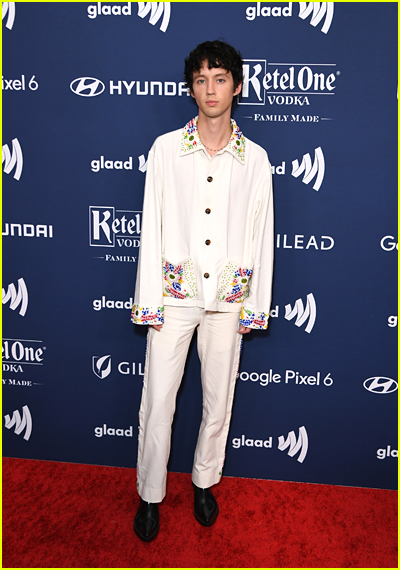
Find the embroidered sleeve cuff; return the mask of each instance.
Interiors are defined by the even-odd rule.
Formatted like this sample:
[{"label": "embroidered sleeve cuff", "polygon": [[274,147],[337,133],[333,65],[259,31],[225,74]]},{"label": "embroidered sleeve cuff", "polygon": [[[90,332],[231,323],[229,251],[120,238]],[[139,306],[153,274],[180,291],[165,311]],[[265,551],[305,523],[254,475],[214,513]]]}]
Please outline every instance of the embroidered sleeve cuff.
[{"label": "embroidered sleeve cuff", "polygon": [[257,329],[261,329],[266,330],[268,326],[268,313],[262,312],[254,312],[251,310],[242,307],[241,311],[240,320],[240,324],[246,327]]},{"label": "embroidered sleeve cuff", "polygon": [[136,324],[155,325],[159,325],[164,323],[164,306],[160,307],[144,307],[137,305],[133,305],[131,316],[131,321]]}]

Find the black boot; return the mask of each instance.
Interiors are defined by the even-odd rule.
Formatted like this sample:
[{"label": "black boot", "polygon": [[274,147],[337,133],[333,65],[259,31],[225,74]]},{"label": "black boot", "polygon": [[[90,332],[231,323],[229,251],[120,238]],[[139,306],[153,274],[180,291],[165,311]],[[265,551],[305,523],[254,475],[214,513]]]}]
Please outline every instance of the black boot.
[{"label": "black boot", "polygon": [[203,489],[204,488],[199,488],[193,484],[194,492],[194,515],[197,521],[204,526],[211,526],[216,520],[219,512],[219,508],[215,498],[209,488]]},{"label": "black boot", "polygon": [[134,521],[134,530],[137,536],[144,542],[149,542],[155,539],[159,531],[160,526],[159,522],[158,503],[150,503],[146,502],[141,499],[140,505]]}]

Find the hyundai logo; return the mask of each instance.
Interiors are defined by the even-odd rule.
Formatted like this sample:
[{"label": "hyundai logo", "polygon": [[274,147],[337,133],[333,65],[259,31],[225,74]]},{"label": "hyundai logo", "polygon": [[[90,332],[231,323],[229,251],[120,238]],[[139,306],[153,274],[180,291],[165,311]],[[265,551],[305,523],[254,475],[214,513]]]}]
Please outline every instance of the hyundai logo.
[{"label": "hyundai logo", "polygon": [[105,87],[104,83],[96,78],[86,77],[82,77],[76,79],[71,82],[70,87],[73,92],[78,95],[86,97],[91,97],[96,96],[100,94],[104,91]]},{"label": "hyundai logo", "polygon": [[398,386],[397,382],[395,380],[385,377],[373,377],[364,381],[363,385],[365,389],[371,392],[380,394],[393,392],[397,390]]}]

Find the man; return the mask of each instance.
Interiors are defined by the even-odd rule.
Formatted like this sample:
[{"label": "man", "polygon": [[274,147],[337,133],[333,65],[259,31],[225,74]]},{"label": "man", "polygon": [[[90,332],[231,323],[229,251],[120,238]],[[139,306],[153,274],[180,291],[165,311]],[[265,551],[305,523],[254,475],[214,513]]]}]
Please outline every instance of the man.
[{"label": "man", "polygon": [[242,85],[242,58],[234,48],[222,41],[200,43],[185,61],[185,79],[191,94],[198,106],[198,116],[181,129],[161,136],[155,142],[149,154],[146,179],[140,252],[132,319],[136,323],[149,325],[140,416],[137,485],[141,501],[133,528],[142,541],[152,541],[159,531],[158,504],[165,496],[172,421],[175,409],[176,394],[180,384],[191,338],[197,327],[203,394],[203,415],[195,452],[192,479],[194,491],[194,516],[204,526],[213,525],[220,510],[210,488],[221,478],[235,384],[238,371],[242,335],[250,332],[252,328],[266,329],[271,298],[273,254],[273,211],[271,170],[266,151],[244,137],[231,116],[232,100],[240,93]]}]

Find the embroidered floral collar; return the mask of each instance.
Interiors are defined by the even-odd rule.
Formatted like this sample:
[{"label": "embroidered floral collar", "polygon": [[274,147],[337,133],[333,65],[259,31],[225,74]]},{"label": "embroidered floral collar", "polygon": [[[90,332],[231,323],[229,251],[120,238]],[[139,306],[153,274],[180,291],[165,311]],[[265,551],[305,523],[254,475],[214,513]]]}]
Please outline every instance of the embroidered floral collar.
[{"label": "embroidered floral collar", "polygon": [[[181,155],[196,151],[204,148],[199,136],[197,124],[198,122],[198,117],[196,117],[186,124],[182,132],[181,145]],[[225,149],[225,150],[229,152],[243,164],[245,160],[245,139],[234,119],[231,119],[232,135],[228,144]]]}]

